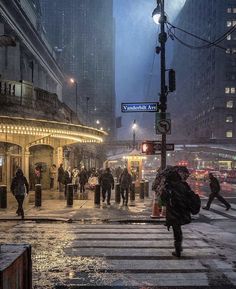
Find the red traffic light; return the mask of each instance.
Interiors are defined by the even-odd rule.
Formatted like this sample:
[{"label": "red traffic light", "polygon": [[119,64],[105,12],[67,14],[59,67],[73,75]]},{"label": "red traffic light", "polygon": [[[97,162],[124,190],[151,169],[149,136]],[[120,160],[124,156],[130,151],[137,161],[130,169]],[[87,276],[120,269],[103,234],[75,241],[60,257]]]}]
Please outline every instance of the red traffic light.
[{"label": "red traffic light", "polygon": [[147,142],[143,142],[142,145],[142,153],[144,153],[148,155],[156,154],[155,153],[155,143],[146,141]]}]

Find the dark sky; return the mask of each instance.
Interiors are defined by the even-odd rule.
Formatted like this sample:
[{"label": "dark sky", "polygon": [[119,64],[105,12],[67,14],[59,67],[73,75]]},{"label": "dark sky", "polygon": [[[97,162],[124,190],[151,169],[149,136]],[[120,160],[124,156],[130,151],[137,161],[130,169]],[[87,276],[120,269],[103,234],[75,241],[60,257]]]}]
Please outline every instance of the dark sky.
[{"label": "dark sky", "polygon": [[[156,6],[156,0],[114,0],[114,16],[116,20],[116,111],[117,116],[122,116],[122,128],[118,130],[118,137],[122,139],[132,139],[132,122],[136,118],[138,126],[137,139],[149,139],[154,137],[154,113],[133,113],[121,114],[120,109],[121,102],[158,101],[159,85],[160,80],[159,73],[159,56],[154,53],[157,41],[159,27],[153,21],[151,15],[153,10]],[[166,12],[168,16],[168,20],[172,22],[184,4],[185,0],[166,0]],[[168,40],[167,49],[167,65],[171,63],[171,40]]]}]

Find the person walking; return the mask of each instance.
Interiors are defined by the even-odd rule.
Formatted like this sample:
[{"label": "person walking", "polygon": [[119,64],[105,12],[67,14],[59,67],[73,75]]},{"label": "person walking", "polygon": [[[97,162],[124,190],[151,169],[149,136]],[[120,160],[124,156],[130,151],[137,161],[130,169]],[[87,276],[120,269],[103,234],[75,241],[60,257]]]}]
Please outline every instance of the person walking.
[{"label": "person walking", "polygon": [[59,168],[58,169],[58,178],[59,192],[63,192],[64,176],[64,171],[63,164],[60,164]]},{"label": "person walking", "polygon": [[191,216],[189,208],[189,203],[188,192],[185,186],[182,182],[180,175],[175,171],[170,171],[165,177],[165,184],[160,196],[161,200],[166,203],[166,224],[168,231],[172,226],[174,238],[174,243],[175,251],[171,254],[176,257],[181,257],[183,236],[182,231],[182,225],[189,224],[191,221]]},{"label": "person walking", "polygon": [[79,178],[78,179],[79,173],[79,171],[77,167],[75,167],[72,171],[72,182],[74,189],[74,193],[77,193],[78,188],[78,184]]},{"label": "person walking", "polygon": [[64,186],[65,184],[64,193],[66,199],[67,196],[67,185],[72,183],[72,176],[71,167],[68,167],[64,172]]},{"label": "person walking", "polygon": [[209,196],[207,204],[203,209],[208,210],[210,209],[211,204],[214,199],[215,198],[216,198],[225,205],[227,212],[231,207],[231,206],[220,194],[221,187],[220,186],[219,182],[215,176],[211,173],[209,173],[209,183],[211,192]]},{"label": "person walking", "polygon": [[119,179],[121,195],[123,200],[123,205],[128,206],[129,191],[132,185],[132,178],[130,173],[129,173],[127,168],[124,168],[123,172],[121,174]]},{"label": "person walking", "polygon": [[24,219],[24,215],[23,204],[25,196],[26,195],[28,195],[29,191],[29,185],[27,180],[24,175],[22,170],[19,168],[18,168],[15,176],[12,180],[11,187],[11,191],[17,200],[18,206],[16,213],[19,217],[21,214],[21,218]]},{"label": "person walking", "polygon": [[85,185],[88,181],[88,179],[87,170],[84,168],[83,167],[80,173],[79,174],[80,193],[83,194],[84,194],[85,190]]},{"label": "person walking", "polygon": [[49,171],[50,183],[50,190],[53,190],[54,189],[54,185],[56,177],[57,170],[56,169],[56,165],[54,164],[50,167]]},{"label": "person walking", "polygon": [[102,202],[104,203],[107,198],[107,205],[110,205],[111,193],[111,189],[114,189],[114,179],[111,173],[110,168],[106,168],[105,172],[101,175],[99,182],[101,186],[102,190]]}]

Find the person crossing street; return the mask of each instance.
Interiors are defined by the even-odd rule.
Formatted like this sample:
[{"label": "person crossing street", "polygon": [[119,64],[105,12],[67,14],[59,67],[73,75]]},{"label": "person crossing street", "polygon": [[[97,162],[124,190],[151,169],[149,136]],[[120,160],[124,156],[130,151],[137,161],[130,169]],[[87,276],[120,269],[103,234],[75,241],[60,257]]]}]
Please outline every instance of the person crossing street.
[{"label": "person crossing street", "polygon": [[106,168],[105,172],[101,175],[99,182],[101,184],[102,190],[102,198],[103,204],[105,201],[107,196],[107,205],[110,205],[111,193],[111,189],[114,189],[114,179],[111,173],[110,168]]},{"label": "person crossing street", "polygon": [[209,182],[211,193],[210,192],[209,198],[207,204],[203,209],[208,210],[210,209],[211,204],[214,199],[215,198],[216,198],[225,205],[227,212],[231,207],[231,206],[220,194],[221,187],[220,186],[219,182],[215,176],[211,173],[209,173]]}]

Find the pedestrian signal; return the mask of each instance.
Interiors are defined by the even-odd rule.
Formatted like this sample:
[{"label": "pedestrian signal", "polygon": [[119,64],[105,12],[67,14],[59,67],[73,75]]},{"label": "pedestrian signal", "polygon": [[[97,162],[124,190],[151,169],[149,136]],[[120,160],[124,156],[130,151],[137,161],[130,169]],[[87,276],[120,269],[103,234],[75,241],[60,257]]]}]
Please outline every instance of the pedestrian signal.
[{"label": "pedestrian signal", "polygon": [[155,143],[151,142],[146,142],[148,141],[142,143],[142,153],[144,153],[148,155],[156,154],[155,153]]},{"label": "pedestrian signal", "polygon": [[175,70],[171,69],[169,71],[169,91],[172,92],[176,90],[176,81]]}]

